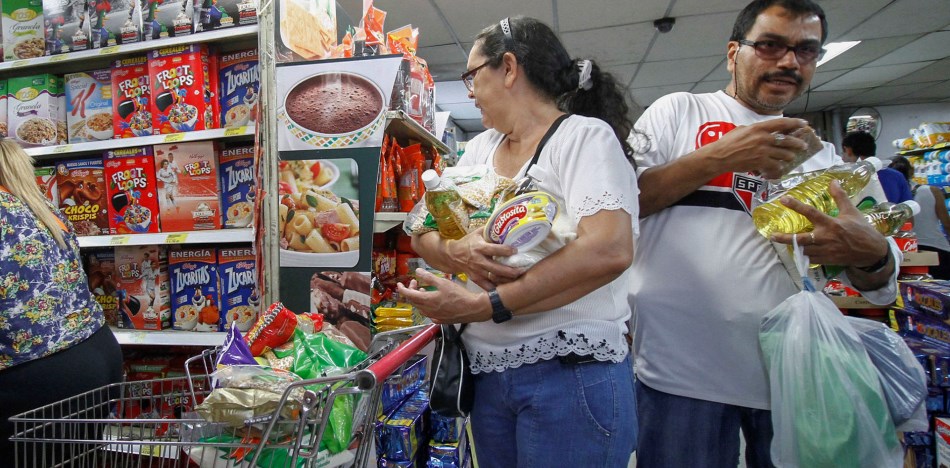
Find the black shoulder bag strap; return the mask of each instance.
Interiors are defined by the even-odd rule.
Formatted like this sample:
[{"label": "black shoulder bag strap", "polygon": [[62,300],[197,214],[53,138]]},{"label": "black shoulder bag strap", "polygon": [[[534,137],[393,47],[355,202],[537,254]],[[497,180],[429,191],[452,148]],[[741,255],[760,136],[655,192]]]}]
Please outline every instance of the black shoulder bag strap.
[{"label": "black shoulder bag strap", "polygon": [[520,186],[515,190],[514,195],[516,196],[527,192],[532,185],[532,180],[527,175],[531,167],[537,163],[544,147],[548,141],[553,135],[559,127],[563,121],[570,117],[570,114],[563,114],[556,119],[539,142],[534,155],[529,164],[526,166],[524,174],[525,176]]}]

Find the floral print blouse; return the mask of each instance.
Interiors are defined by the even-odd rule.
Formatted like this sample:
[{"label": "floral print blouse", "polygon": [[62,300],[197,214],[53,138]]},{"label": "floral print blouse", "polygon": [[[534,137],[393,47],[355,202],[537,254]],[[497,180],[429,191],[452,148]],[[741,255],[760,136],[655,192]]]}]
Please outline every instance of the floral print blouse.
[{"label": "floral print blouse", "polygon": [[48,230],[20,199],[0,187],[0,371],[21,363],[46,356],[68,348],[84,340],[100,329],[104,322],[103,311],[89,290],[87,277],[81,265],[78,244],[69,222],[57,209],[53,211],[71,230],[64,235],[68,248],[62,249]]}]

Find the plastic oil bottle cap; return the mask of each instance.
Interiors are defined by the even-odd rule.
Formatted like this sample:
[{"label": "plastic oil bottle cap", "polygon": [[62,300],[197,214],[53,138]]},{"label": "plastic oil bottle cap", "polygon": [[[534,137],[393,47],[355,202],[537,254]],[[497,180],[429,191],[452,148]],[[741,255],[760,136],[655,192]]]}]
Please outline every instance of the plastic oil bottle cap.
[{"label": "plastic oil bottle cap", "polygon": [[917,202],[912,200],[908,200],[908,201],[901,202],[911,209],[913,215],[915,215],[915,216],[920,213],[920,206]]},{"label": "plastic oil bottle cap", "polygon": [[883,163],[879,158],[871,156],[863,160],[870,163],[874,166],[875,170],[875,171],[879,171],[884,167]]},{"label": "plastic oil bottle cap", "polygon": [[439,185],[441,181],[441,177],[439,175],[434,169],[429,169],[424,171],[421,178],[427,190],[435,190]]}]

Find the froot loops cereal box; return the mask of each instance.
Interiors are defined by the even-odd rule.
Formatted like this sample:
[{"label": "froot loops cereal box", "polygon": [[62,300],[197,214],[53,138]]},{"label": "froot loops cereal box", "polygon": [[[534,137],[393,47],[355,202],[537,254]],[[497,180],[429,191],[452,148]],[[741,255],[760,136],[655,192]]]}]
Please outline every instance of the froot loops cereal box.
[{"label": "froot loops cereal box", "polygon": [[220,110],[218,95],[218,76],[216,70],[217,63],[209,53],[206,45],[187,45],[170,47],[154,50],[148,53],[148,64],[151,92],[152,134],[165,134],[217,128]]},{"label": "froot loops cereal box", "polygon": [[257,282],[256,259],[254,252],[250,246],[219,248],[218,253],[218,270],[221,287],[221,307],[225,320],[225,330],[229,330],[232,323],[236,323],[240,331],[247,332],[256,320],[259,312],[261,303],[260,292]]},{"label": "froot loops cereal box", "polygon": [[228,228],[245,228],[253,224],[256,187],[254,145],[224,149],[219,156],[222,211],[224,218],[223,227]]},{"label": "froot loops cereal box", "polygon": [[169,249],[169,273],[171,288],[171,297],[173,328],[178,330],[212,332],[222,330],[222,322],[218,284],[217,251],[212,247]]},{"label": "froot loops cereal box", "polygon": [[159,205],[154,160],[151,147],[134,147],[107,151],[104,156],[104,161],[109,213],[110,234],[159,233]]},{"label": "froot loops cereal box", "polygon": [[147,61],[145,55],[118,60],[114,63],[111,73],[111,84],[114,138],[128,138],[152,135],[151,95]]}]

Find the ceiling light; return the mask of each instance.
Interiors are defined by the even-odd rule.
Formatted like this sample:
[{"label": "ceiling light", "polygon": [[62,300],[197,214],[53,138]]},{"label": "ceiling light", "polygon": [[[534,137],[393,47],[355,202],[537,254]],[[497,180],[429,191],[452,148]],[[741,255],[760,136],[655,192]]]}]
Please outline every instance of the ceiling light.
[{"label": "ceiling light", "polygon": [[826,44],[824,48],[826,51],[822,59],[817,63],[816,67],[819,67],[857,45],[862,41],[845,41],[843,42],[835,42]]}]

